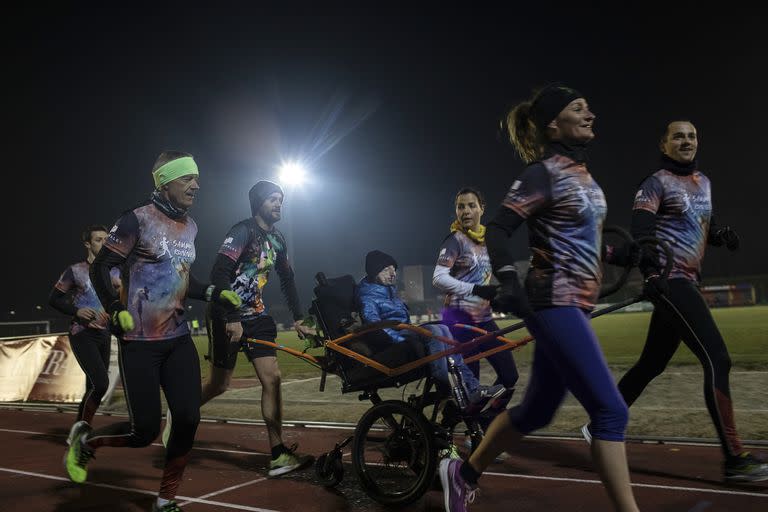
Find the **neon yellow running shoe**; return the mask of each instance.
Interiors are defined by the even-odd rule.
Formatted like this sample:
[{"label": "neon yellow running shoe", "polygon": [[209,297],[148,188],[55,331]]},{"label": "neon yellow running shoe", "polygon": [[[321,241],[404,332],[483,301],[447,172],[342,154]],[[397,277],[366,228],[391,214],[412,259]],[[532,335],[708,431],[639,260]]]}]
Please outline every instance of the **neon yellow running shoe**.
[{"label": "neon yellow running shoe", "polygon": [[87,433],[84,433],[73,441],[67,450],[64,461],[65,468],[70,479],[76,483],[83,483],[87,478],[87,465],[90,459],[94,458],[94,451],[82,442]]},{"label": "neon yellow running shoe", "polygon": [[273,477],[280,476],[289,472],[307,467],[309,465],[315,460],[311,455],[298,454],[295,452],[296,448],[296,444],[288,451],[283,453],[275,459],[271,460],[269,465],[268,476]]}]

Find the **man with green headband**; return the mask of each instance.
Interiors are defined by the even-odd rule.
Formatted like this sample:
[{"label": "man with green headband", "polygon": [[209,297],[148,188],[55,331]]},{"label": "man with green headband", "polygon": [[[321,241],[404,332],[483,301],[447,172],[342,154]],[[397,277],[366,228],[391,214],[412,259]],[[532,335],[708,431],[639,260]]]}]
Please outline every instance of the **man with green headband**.
[{"label": "man with green headband", "polygon": [[[167,447],[166,458],[159,494],[152,511],[177,512],[181,510],[173,500],[179,487],[199,422],[201,399],[199,360],[185,316],[185,297],[215,302],[230,307],[240,306],[240,299],[234,292],[198,282],[189,271],[195,258],[196,222],[187,214],[199,189],[197,165],[190,154],[168,150],[159,156],[153,168],[155,189],[149,202],[122,214],[110,232],[108,239],[91,266],[90,277],[94,288],[110,319],[111,330],[120,338],[119,351],[121,374],[130,420],[92,431],[88,427],[72,441],[64,463],[71,480],[81,484],[87,477],[87,464],[97,448],[103,446],[139,448],[149,445],[159,435],[161,418],[160,388],[162,388],[175,420]],[[121,266],[124,285],[119,296],[110,282],[110,268]]]}]

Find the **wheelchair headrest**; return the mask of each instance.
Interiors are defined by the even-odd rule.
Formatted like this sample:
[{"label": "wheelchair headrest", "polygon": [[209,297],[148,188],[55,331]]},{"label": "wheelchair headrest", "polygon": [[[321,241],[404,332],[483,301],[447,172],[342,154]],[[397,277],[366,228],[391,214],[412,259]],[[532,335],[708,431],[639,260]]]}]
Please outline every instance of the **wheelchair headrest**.
[{"label": "wheelchair headrest", "polygon": [[344,333],[344,326],[350,323],[352,319],[352,314],[356,309],[355,291],[356,283],[354,278],[350,274],[334,278],[326,278],[324,274],[318,273],[317,278],[318,284],[314,289],[315,299],[314,303],[315,313],[323,325],[327,336],[334,338],[338,337]]}]

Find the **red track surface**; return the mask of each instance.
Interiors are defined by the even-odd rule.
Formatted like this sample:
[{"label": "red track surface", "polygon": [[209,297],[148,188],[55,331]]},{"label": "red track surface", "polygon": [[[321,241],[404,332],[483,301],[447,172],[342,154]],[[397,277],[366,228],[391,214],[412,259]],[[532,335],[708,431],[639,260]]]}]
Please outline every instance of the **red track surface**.
[{"label": "red track surface", "polygon": [[[61,465],[65,437],[73,417],[69,414],[6,410],[0,411],[0,437],[4,449],[0,470],[0,511],[149,511],[159,485],[164,448],[157,445],[142,449],[101,449],[89,467],[89,481],[82,486],[69,482]],[[380,511],[384,509],[370,500],[360,488],[348,463],[344,480],[336,490],[326,490],[316,482],[312,469],[275,479],[265,479],[264,467],[267,462],[264,428],[259,426],[201,423],[192,457],[180,490],[184,511],[198,512],[238,510],[317,511]],[[520,451],[502,464],[493,465],[481,480],[481,493],[470,510],[477,512],[496,510],[511,511],[608,511],[612,509],[591,465],[587,446],[583,442],[529,439]],[[642,511],[743,512],[768,510],[768,482],[749,485],[726,485],[721,482],[721,456],[718,447],[652,444],[628,444],[628,452],[636,496]],[[287,442],[299,442],[301,451],[320,455],[352,431],[331,429],[298,428],[286,430]],[[407,510],[442,511],[442,493],[435,489]],[[116,417],[96,417],[96,426],[115,421]]]}]

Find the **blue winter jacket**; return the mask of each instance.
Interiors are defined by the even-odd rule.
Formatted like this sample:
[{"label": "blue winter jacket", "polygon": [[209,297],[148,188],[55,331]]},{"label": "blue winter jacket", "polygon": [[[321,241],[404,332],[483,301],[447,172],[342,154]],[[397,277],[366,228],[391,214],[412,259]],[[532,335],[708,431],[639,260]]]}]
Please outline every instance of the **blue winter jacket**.
[{"label": "blue winter jacket", "polygon": [[[356,296],[363,322],[365,324],[383,321],[398,321],[402,323],[410,323],[410,316],[407,306],[398,296],[394,285],[387,286],[373,282],[366,277],[361,280],[356,289]],[[404,341],[403,333],[408,331],[399,331],[392,329],[383,329],[396,343]]]}]

